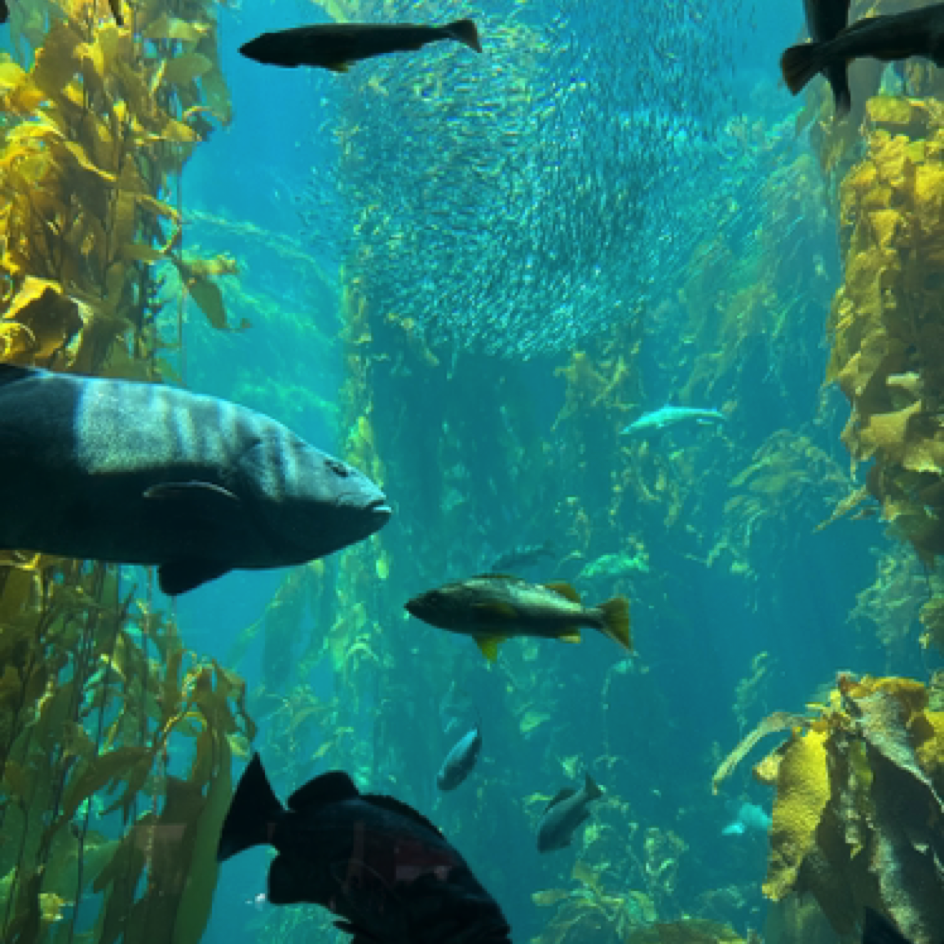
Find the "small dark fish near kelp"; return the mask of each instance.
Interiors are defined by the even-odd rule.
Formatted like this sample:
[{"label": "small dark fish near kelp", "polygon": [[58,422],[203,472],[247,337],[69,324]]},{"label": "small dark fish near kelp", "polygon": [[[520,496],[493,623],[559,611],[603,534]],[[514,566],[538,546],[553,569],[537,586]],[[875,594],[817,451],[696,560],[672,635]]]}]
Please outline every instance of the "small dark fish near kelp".
[{"label": "small dark fish near kelp", "polygon": [[913,56],[927,57],[938,66],[944,65],[944,4],[936,4],[901,13],[863,18],[840,32],[834,39],[826,42],[816,42],[789,47],[782,55],[781,64],[784,79],[792,94],[798,94],[813,76],[831,66],[859,58],[873,58],[885,61],[904,59]]},{"label": "small dark fish near kelp", "polygon": [[335,926],[353,936],[352,944],[510,944],[510,928],[497,904],[475,878],[464,859],[431,822],[404,803],[390,797],[360,793],[346,773],[338,771],[318,776],[291,794],[286,810],[275,796],[256,753],[240,780],[222,828],[217,854],[219,862],[255,845],[273,845],[278,852],[269,869],[267,896],[272,905],[307,903],[317,904],[340,916]]},{"label": "small dark fish near kelp", "polygon": [[285,67],[314,66],[345,73],[353,62],[391,53],[418,50],[427,44],[447,40],[457,41],[480,53],[482,49],[475,23],[468,18],[441,26],[402,24],[333,24],[305,26],[263,34],[240,47],[240,54],[261,63]]},{"label": "small dark fish near kelp", "polygon": [[0,547],[130,564],[157,565],[161,590],[175,596],[232,570],[288,566],[319,558],[370,536],[386,523],[392,512],[382,492],[358,470],[312,447],[275,420],[230,402],[162,385],[74,376],[0,364]]},{"label": "small dark fish near kelp", "polygon": [[[817,43],[830,41],[847,26],[849,8],[851,0],[804,0],[804,9],[807,26],[811,39]],[[830,85],[833,93],[837,119],[847,114],[851,108],[851,96],[849,88],[846,62],[842,60],[831,63],[824,68],[824,74]]]},{"label": "small dark fish near kelp", "polygon": [[442,586],[414,597],[404,606],[411,615],[439,628],[472,636],[485,656],[491,661],[497,659],[497,645],[514,636],[527,636],[558,639],[565,642],[580,642],[580,627],[591,627],[603,633],[632,653],[628,599],[618,596],[596,607],[583,607],[576,591],[567,583],[532,584],[513,576],[499,575],[482,575]]},{"label": "small dark fish near kelp", "polygon": [[555,551],[552,542],[546,541],[540,544],[526,545],[519,545],[496,557],[489,567],[491,573],[511,573],[537,565],[542,559],[554,557]]},{"label": "small dark fish near kelp", "polygon": [[469,732],[455,744],[446,757],[437,775],[436,781],[439,789],[443,791],[450,791],[456,788],[464,782],[476,765],[482,746],[482,737],[478,724],[473,730]]},{"label": "small dark fish near kelp", "polygon": [[603,796],[603,792],[587,772],[584,786],[578,791],[565,787],[551,800],[542,816],[539,827],[537,841],[539,852],[544,853],[564,848],[571,843],[574,833],[590,816],[588,807],[591,802]]}]

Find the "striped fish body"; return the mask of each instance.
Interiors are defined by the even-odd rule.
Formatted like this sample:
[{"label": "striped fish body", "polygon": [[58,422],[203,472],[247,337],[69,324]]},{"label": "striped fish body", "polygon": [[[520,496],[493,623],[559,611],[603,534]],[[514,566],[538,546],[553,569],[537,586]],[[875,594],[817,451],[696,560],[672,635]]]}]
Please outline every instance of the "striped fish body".
[{"label": "striped fish body", "polygon": [[181,592],[234,568],[264,568],[301,563],[335,551],[376,531],[390,516],[382,491],[356,470],[310,446],[275,420],[229,402],[166,386],[70,376],[0,364],[0,548],[161,567],[161,584],[168,593]]}]

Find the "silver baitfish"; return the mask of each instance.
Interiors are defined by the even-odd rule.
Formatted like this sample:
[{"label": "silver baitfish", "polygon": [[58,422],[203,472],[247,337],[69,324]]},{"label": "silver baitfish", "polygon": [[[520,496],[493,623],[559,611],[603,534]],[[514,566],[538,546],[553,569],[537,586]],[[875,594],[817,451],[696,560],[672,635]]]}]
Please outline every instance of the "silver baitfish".
[{"label": "silver baitfish", "polygon": [[0,548],[158,567],[161,590],[171,595],[183,593],[235,569],[258,569],[300,564],[326,555],[370,536],[387,522],[392,512],[382,491],[356,469],[316,449],[271,418],[227,401],[166,386],[118,380],[88,378],[0,364]]}]

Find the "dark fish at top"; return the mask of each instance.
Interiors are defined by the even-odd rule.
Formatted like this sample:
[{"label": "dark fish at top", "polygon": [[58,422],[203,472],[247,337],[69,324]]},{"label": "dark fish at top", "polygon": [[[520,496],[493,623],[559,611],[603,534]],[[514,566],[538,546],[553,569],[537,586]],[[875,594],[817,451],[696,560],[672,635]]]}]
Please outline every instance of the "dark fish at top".
[{"label": "dark fish at top", "polygon": [[0,0],[0,24],[8,22],[9,17],[9,9],[6,0]]},{"label": "dark fish at top", "polygon": [[889,61],[918,56],[930,59],[938,66],[944,65],[944,2],[900,13],[863,18],[843,30],[832,40],[798,45],[788,48],[782,55],[781,66],[785,82],[793,94],[798,94],[814,76],[832,66],[860,58],[872,58]]},{"label": "dark fish at top", "polygon": [[[811,39],[818,43],[830,41],[847,26],[849,9],[851,0],[803,0],[807,26]],[[830,85],[833,93],[837,119],[847,114],[851,108],[851,94],[849,90],[846,61],[831,62],[825,67],[824,74]]]},{"label": "dark fish at top", "polygon": [[482,746],[482,738],[480,730],[477,726],[454,745],[445,759],[437,775],[436,781],[438,788],[443,791],[451,791],[463,783],[467,778],[476,765]]},{"label": "dark fish at top", "polygon": [[578,792],[570,788],[564,788],[550,801],[541,819],[538,832],[538,851],[544,853],[564,848],[570,844],[574,833],[590,816],[588,805],[605,794],[587,772],[585,776],[585,784]]},{"label": "dark fish at top", "polygon": [[510,928],[497,904],[477,880],[462,857],[431,822],[404,803],[390,797],[360,793],[346,773],[338,771],[318,776],[291,794],[286,809],[274,795],[256,753],[239,781],[222,829],[217,852],[219,862],[255,845],[273,845],[278,853],[269,867],[267,897],[273,905],[308,903],[320,905],[338,916],[335,926],[353,936],[352,944],[510,944]]},{"label": "dark fish at top", "polygon": [[497,658],[497,646],[507,639],[516,636],[551,638],[573,643],[580,642],[580,627],[591,627],[606,635],[628,651],[633,651],[630,629],[629,605],[626,597],[618,596],[595,607],[584,607],[573,587],[566,583],[532,584],[513,576],[489,574],[450,583],[414,597],[404,606],[411,615],[432,625],[453,632],[472,636],[484,655],[492,662]]},{"label": "dark fish at top", "polygon": [[388,521],[391,511],[382,492],[361,472],[311,446],[275,420],[233,403],[167,386],[75,376],[0,364],[0,549],[18,549],[68,557],[157,566],[161,590],[175,596],[232,570],[292,566],[326,555],[372,535]]},{"label": "dark fish at top", "polygon": [[490,567],[490,571],[494,573],[512,573],[516,571],[537,565],[542,559],[554,557],[555,552],[551,541],[546,541],[540,544],[516,546],[495,558]]},{"label": "dark fish at top", "polygon": [[427,44],[447,40],[457,41],[480,53],[482,49],[475,23],[469,19],[463,19],[441,26],[402,24],[331,24],[306,26],[262,34],[240,47],[240,54],[261,63],[285,67],[314,66],[345,73],[354,62],[391,53],[418,50]]}]

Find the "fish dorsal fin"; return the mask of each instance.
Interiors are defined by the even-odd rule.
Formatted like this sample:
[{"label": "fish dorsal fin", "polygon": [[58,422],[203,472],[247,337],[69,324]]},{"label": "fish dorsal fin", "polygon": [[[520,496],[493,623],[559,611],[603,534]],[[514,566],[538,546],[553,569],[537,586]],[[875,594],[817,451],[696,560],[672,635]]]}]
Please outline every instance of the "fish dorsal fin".
[{"label": "fish dorsal fin", "polygon": [[564,581],[552,581],[544,584],[544,587],[552,591],[558,595],[574,603],[581,603],[581,599],[577,591],[568,583]]},{"label": "fish dorsal fin", "polygon": [[332,771],[319,776],[300,787],[289,797],[287,804],[290,809],[300,812],[317,807],[340,802],[361,796],[348,774],[342,771]]},{"label": "fish dorsal fin", "polygon": [[407,804],[390,796],[374,794],[364,794],[363,799],[375,806],[401,816],[415,823],[424,827],[440,838],[445,838],[440,830],[428,819]]},{"label": "fish dorsal fin", "polygon": [[567,787],[560,790],[551,800],[545,809],[545,812],[549,810],[554,806],[563,801],[575,795],[575,790],[571,788]]}]

